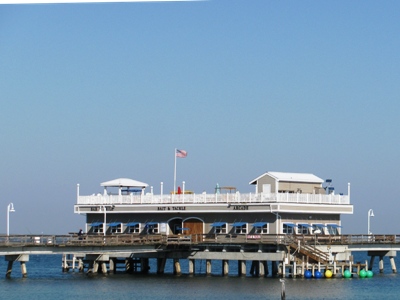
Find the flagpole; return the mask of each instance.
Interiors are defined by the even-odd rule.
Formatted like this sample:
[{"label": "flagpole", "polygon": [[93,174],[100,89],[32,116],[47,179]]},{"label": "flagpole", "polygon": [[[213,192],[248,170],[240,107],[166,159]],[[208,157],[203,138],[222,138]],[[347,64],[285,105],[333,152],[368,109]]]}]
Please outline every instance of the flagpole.
[{"label": "flagpole", "polygon": [[[175,195],[176,187],[176,164],[177,158],[176,154],[177,152],[177,148],[175,148],[174,155],[174,186],[173,195]],[[173,197],[174,199],[174,196]]]}]

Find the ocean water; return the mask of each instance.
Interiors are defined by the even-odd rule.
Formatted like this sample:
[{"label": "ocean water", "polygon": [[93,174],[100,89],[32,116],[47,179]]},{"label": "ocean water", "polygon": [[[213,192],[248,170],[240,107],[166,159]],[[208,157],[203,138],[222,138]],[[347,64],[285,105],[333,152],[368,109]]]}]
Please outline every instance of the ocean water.
[{"label": "ocean water", "polygon": [[[85,299],[218,299],[281,299],[282,284],[277,277],[258,278],[249,276],[243,277],[238,277],[236,272],[237,262],[230,263],[230,276],[221,277],[221,263],[213,263],[213,274],[209,276],[203,274],[195,275],[185,274],[187,267],[182,259],[182,276],[176,276],[172,274],[172,263],[168,262],[165,275],[156,275],[152,259],[150,273],[146,275],[132,274],[126,274],[121,270],[116,274],[100,275],[88,275],[75,271],[61,272],[61,255],[31,255],[30,260],[27,264],[28,278],[22,278],[19,263],[14,263],[12,275],[10,279],[5,278],[7,264],[4,260],[0,261],[0,270],[4,275],[0,280],[0,299],[70,299],[74,298]],[[356,276],[347,280],[341,277],[328,279],[299,279],[285,278],[286,299],[400,299],[400,274],[392,274],[389,259],[385,257],[384,262],[385,266],[384,273],[380,274],[377,259],[373,268],[374,277],[361,279]],[[196,263],[196,272],[204,272],[205,262]],[[365,261],[368,257],[364,254],[355,254],[355,261]],[[400,259],[396,257],[396,265],[400,267]]]}]

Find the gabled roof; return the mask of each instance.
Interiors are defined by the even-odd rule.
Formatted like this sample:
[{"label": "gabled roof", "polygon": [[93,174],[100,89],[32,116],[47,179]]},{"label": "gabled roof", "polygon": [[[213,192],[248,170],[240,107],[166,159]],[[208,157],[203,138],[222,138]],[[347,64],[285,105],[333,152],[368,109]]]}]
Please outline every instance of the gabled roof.
[{"label": "gabled roof", "polygon": [[148,185],[149,184],[138,181],[126,178],[120,178],[101,183],[101,186],[108,187],[129,187],[144,188],[148,186]]},{"label": "gabled roof", "polygon": [[324,180],[312,174],[308,173],[296,173],[276,172],[267,172],[253,180],[248,183],[251,184],[256,184],[259,179],[265,176],[269,176],[273,178],[277,181],[290,182],[296,182],[317,183],[322,183],[325,181]]}]

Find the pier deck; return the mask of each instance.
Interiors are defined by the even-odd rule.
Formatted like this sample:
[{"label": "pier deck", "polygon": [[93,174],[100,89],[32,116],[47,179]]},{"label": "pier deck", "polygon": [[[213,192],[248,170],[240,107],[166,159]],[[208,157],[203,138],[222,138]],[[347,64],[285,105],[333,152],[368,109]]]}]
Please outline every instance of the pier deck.
[{"label": "pier deck", "polygon": [[[137,235],[127,234],[105,235],[88,235],[80,236],[74,235],[22,235],[0,236],[0,255],[4,255],[9,264],[6,276],[10,276],[13,261],[20,261],[22,273],[26,275],[26,267],[25,262],[29,261],[29,254],[63,254],[63,270],[69,268],[66,256],[70,255],[82,262],[89,261],[91,271],[96,264],[101,262],[103,272],[107,272],[106,264],[114,265],[114,261],[121,260],[132,263],[138,259],[141,265],[150,258],[161,260],[160,265],[161,272],[166,259],[174,259],[174,264],[179,264],[179,259],[188,259],[193,265],[195,260],[208,260],[211,266],[211,260],[220,260],[225,264],[231,260],[237,260],[240,265],[243,261],[250,260],[254,263],[254,270],[259,270],[268,261],[280,263],[278,274],[285,276],[285,268],[292,270],[291,274],[302,274],[297,269],[300,265],[303,271],[311,266],[313,270],[322,266],[336,269],[338,265],[342,271],[352,265],[351,258],[351,251],[367,251],[371,257],[371,264],[376,256],[380,257],[380,269],[383,268],[383,256],[391,257],[392,271],[396,271],[393,259],[400,247],[400,235],[343,235],[333,236],[272,234],[268,235],[232,235],[226,234],[200,235]],[[245,266],[241,265],[241,273]]]}]

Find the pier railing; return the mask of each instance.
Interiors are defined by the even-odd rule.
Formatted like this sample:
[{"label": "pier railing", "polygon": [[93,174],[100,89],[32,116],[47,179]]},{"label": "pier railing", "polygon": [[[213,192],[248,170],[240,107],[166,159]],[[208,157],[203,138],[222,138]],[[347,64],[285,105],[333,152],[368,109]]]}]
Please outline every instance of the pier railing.
[{"label": "pier railing", "polygon": [[246,235],[218,234],[180,235],[156,235],[116,234],[114,235],[85,235],[81,236],[75,235],[12,235],[10,236],[0,235],[0,248],[33,247],[73,247],[108,246],[150,245],[169,245],[184,244],[188,245],[211,244],[256,244],[289,245],[299,242],[304,245],[372,245],[387,244],[400,246],[400,235],[387,235],[383,234],[375,235],[307,235],[265,234]]},{"label": "pier railing", "polygon": [[293,203],[316,204],[330,204],[343,205],[350,204],[350,199],[348,195],[322,194],[285,193],[261,193],[257,194],[249,193],[237,193],[217,194],[188,194],[156,195],[151,193],[136,195],[132,194],[128,195],[96,194],[88,196],[78,196],[77,201],[77,205],[94,205],[133,204],[152,204],[156,205],[165,204],[192,204],[233,203]]}]

